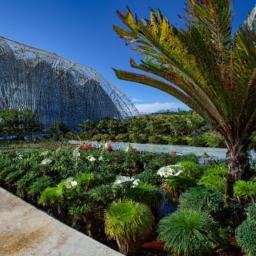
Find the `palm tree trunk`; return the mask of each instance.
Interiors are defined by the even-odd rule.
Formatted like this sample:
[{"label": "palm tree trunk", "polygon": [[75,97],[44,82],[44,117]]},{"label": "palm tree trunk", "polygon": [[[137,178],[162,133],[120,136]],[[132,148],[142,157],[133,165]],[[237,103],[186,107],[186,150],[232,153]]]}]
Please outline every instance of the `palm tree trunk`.
[{"label": "palm tree trunk", "polygon": [[248,145],[249,143],[241,141],[236,141],[235,143],[229,144],[227,146],[228,151],[227,152],[227,158],[229,170],[228,185],[228,190],[229,194],[232,194],[233,189],[233,185],[236,181],[241,179],[246,180],[247,180],[251,177],[251,173],[249,161],[249,152]]}]

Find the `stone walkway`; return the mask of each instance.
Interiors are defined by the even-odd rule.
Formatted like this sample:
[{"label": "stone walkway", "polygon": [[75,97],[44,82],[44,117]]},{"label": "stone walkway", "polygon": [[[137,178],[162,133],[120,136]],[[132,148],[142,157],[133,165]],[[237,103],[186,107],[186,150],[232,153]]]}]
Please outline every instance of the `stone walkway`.
[{"label": "stone walkway", "polygon": [[0,256],[121,256],[121,254],[69,227],[46,214],[1,188],[0,189]]}]

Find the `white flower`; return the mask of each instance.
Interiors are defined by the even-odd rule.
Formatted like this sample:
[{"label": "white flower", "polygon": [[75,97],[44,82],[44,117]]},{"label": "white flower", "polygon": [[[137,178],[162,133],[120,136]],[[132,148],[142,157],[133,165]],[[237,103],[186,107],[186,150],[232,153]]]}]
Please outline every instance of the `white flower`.
[{"label": "white flower", "polygon": [[135,179],[132,184],[132,188],[134,188],[138,186],[140,182],[140,180],[139,179]]},{"label": "white flower", "polygon": [[182,172],[182,171],[177,168],[181,168],[180,167],[179,165],[168,165],[170,166],[161,167],[157,172],[158,175],[162,177],[166,178],[170,176],[178,176],[183,173]]},{"label": "white flower", "polygon": [[73,150],[73,157],[77,159],[80,157],[79,147],[77,147],[77,148]]},{"label": "white flower", "polygon": [[77,181],[72,178],[68,178],[65,182],[66,183],[64,183],[66,188],[69,189],[71,189],[77,186],[78,185]]},{"label": "white flower", "polygon": [[51,159],[46,159],[48,158],[45,159],[41,161],[41,165],[49,165],[53,162],[52,161]]},{"label": "white flower", "polygon": [[140,180],[138,179],[133,178],[135,177],[122,176],[118,176],[115,181],[114,184],[115,185],[122,185],[124,183],[130,182],[132,183],[131,187],[134,188],[138,186],[140,182]]},{"label": "white flower", "polygon": [[115,180],[114,185],[119,185],[123,183],[130,182],[132,182],[136,179],[133,177],[123,176],[119,176],[116,178],[116,182]]},{"label": "white flower", "polygon": [[104,160],[103,156],[100,156],[98,159],[99,161],[103,161]]},{"label": "white flower", "polygon": [[91,162],[97,161],[95,160],[97,159],[93,156],[91,155],[87,157],[87,160]]},{"label": "white flower", "polygon": [[17,157],[20,161],[21,160],[23,159],[23,156],[20,152]]},{"label": "white flower", "polygon": [[50,151],[45,151],[41,153],[40,156],[47,156],[49,152]]}]

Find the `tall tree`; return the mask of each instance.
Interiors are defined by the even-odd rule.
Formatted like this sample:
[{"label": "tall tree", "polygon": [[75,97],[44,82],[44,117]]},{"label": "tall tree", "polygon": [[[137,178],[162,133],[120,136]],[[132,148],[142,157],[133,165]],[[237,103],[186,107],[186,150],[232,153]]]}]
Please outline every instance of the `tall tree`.
[{"label": "tall tree", "polygon": [[140,19],[128,9],[124,15],[118,11],[118,15],[124,24],[125,29],[114,25],[114,29],[127,44],[132,44],[134,50],[140,53],[144,58],[137,63],[131,58],[130,63],[133,68],[143,71],[143,73],[136,73],[118,70],[114,70],[118,78],[147,85],[161,90],[175,97],[197,112],[224,137],[228,151],[227,155],[230,171],[230,184],[239,179],[246,179],[249,175],[248,148],[250,136],[256,125],[256,32],[255,19],[256,7],[251,13],[245,23],[239,27],[234,36],[232,36],[232,23],[233,17],[232,0],[186,0],[185,15],[181,17],[184,26],[178,28],[170,23],[160,10],[151,10],[150,19]]}]

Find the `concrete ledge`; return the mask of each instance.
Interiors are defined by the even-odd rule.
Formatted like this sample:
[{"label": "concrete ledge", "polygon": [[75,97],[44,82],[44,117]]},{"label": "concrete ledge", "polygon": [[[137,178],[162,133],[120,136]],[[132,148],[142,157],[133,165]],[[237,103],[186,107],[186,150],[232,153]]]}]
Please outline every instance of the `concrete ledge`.
[{"label": "concrete ledge", "polygon": [[32,206],[24,201],[1,188],[0,189],[0,256],[121,256],[121,254],[77,231],[69,227]]}]

